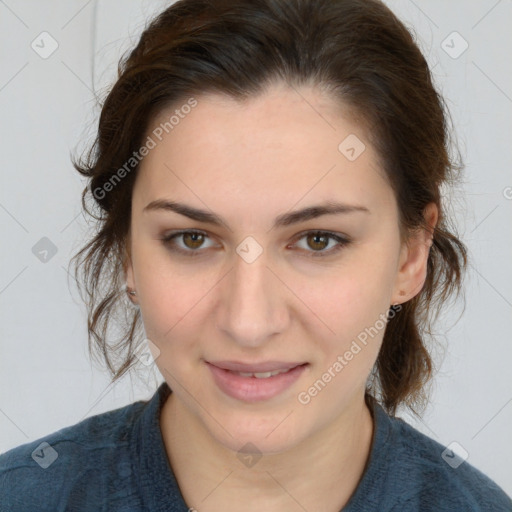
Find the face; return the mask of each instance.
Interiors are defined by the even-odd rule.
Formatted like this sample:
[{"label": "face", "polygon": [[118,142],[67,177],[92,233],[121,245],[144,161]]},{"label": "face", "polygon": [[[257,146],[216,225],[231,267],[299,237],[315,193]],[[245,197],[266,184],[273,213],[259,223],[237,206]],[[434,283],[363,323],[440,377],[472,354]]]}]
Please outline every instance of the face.
[{"label": "face", "polygon": [[[428,251],[424,244],[405,246],[400,243],[396,198],[361,127],[351,122],[338,105],[314,88],[292,89],[278,85],[243,104],[216,94],[196,96],[197,104],[165,133],[141,163],[133,192],[131,226],[126,273],[128,285],[136,290],[147,338],[158,348],[157,366],[171,388],[178,407],[215,440],[234,451],[250,441],[265,453],[279,453],[335,424],[363,403],[365,384],[379,352],[389,305],[403,302],[421,290]],[[235,363],[250,365],[245,371],[296,368],[269,378],[239,375]],[[180,203],[191,209],[204,210],[210,217],[192,218],[162,205],[166,202]],[[294,213],[330,204],[346,205],[338,213],[306,216]],[[179,105],[163,112],[152,124],[152,129],[169,119]],[[398,295],[404,289],[408,297]]]}]

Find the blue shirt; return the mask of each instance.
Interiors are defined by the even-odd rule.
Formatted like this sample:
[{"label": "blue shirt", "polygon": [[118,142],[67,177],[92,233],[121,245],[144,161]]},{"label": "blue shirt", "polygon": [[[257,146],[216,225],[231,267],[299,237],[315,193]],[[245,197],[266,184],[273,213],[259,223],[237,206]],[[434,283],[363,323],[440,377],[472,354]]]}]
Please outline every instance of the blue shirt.
[{"label": "blue shirt", "polygon": [[[32,442],[19,446],[0,455],[0,512],[80,511],[109,512],[187,512],[189,508],[182,496],[167,457],[159,425],[160,409],[171,391],[165,381],[149,401],[138,401],[124,407],[91,417]],[[445,447],[421,433],[400,419],[389,416],[379,404],[375,403],[372,411],[375,426],[369,461],[359,484],[343,512],[372,511],[387,512],[512,511],[512,501],[502,489],[477,469],[448,452]]]}]

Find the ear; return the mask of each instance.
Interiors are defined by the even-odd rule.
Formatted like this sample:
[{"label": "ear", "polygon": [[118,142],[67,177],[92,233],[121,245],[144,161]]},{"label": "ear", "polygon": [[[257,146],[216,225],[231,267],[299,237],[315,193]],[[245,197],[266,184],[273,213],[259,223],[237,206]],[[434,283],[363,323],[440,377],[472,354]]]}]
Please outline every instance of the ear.
[{"label": "ear", "polygon": [[[126,238],[126,242],[124,250],[123,263],[123,270],[127,288],[131,290],[136,290],[134,275],[132,260],[131,255],[131,237],[129,232]],[[131,301],[133,301],[130,296]]]},{"label": "ear", "polygon": [[429,203],[425,208],[424,213],[424,217],[429,229],[421,228],[411,236],[409,240],[402,245],[396,279],[392,297],[391,304],[401,304],[411,299],[419,293],[423,287],[426,279],[427,269],[427,265],[430,249],[433,242],[433,230],[437,224],[438,216],[438,209],[435,203]]}]

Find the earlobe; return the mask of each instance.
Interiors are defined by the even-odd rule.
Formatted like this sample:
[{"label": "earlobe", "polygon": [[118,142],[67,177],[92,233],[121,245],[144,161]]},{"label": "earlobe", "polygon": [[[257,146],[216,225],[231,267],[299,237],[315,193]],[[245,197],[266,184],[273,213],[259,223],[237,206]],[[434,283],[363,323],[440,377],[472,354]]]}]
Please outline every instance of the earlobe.
[{"label": "earlobe", "polygon": [[135,289],[135,282],[130,247],[130,239],[128,236],[127,239],[124,250],[123,259],[123,267],[125,284],[123,288],[129,299],[132,304],[137,305],[133,300],[133,296],[137,295],[136,294]]},{"label": "earlobe", "polygon": [[135,289],[134,278],[133,273],[133,269],[130,261],[125,267],[124,274],[125,272],[125,280],[127,288],[131,289]]},{"label": "earlobe", "polygon": [[124,250],[123,259],[123,269],[126,283],[129,288],[134,288],[133,269],[132,265],[131,256],[128,246],[126,245]]},{"label": "earlobe", "polygon": [[140,306],[136,300],[136,293],[134,283],[133,266],[132,268],[131,260],[126,260],[130,263],[125,267],[125,271],[126,281],[123,287],[124,292],[125,292],[130,304],[137,308]]},{"label": "earlobe", "polygon": [[421,228],[404,243],[401,250],[399,267],[391,304],[399,304],[411,299],[419,293],[423,287],[427,276],[427,267],[430,250],[433,243],[433,234],[438,218],[438,211],[437,207],[434,203],[430,203],[425,209],[424,215],[429,229]]}]

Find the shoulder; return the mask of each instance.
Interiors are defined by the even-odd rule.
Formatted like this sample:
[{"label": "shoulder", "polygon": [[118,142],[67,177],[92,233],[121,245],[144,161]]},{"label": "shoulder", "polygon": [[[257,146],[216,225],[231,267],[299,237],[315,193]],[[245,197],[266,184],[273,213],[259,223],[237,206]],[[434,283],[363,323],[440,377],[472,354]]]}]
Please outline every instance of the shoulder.
[{"label": "shoulder", "polygon": [[400,418],[388,417],[390,422],[389,441],[393,459],[393,470],[390,483],[395,489],[400,499],[396,510],[449,511],[457,510],[472,511],[512,511],[512,500],[496,483],[452,450],[420,432]]},{"label": "shoulder", "polygon": [[0,511],[37,510],[62,510],[69,504],[68,499],[73,495],[87,501],[87,487],[99,495],[116,482],[110,482],[106,480],[131,475],[129,449],[131,427],[141,414],[147,402],[139,401],[120,408],[88,418],[33,441],[14,448],[0,455]]}]

